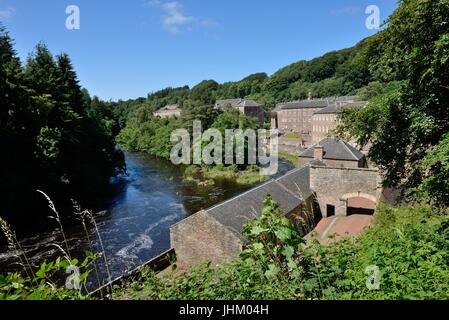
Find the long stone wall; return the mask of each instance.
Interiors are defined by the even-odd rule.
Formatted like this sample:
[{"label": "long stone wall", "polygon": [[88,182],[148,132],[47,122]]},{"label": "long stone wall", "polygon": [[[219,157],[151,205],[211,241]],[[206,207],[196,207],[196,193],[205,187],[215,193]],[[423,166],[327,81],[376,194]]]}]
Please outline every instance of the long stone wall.
[{"label": "long stone wall", "polygon": [[330,208],[335,209],[335,215],[344,217],[347,213],[347,204],[349,199],[358,197],[369,200],[377,204],[382,194],[381,179],[378,170],[368,169],[339,168],[323,167],[319,167],[311,166],[310,171],[310,184],[311,188],[315,193],[322,213],[325,218],[328,214]]}]

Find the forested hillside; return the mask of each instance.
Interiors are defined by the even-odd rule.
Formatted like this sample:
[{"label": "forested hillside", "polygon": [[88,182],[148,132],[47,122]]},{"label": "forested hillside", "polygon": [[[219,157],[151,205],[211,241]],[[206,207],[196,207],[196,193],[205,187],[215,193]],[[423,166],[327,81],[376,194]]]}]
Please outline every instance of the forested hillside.
[{"label": "forested hillside", "polygon": [[[122,126],[122,130],[118,137],[118,141],[126,150],[146,152],[164,158],[169,158],[171,146],[170,134],[173,129],[184,128],[190,128],[194,119],[202,120],[204,131],[213,126],[222,112],[214,110],[213,106],[216,100],[223,99],[244,98],[253,100],[262,104],[266,111],[272,110],[278,102],[305,99],[311,96],[316,98],[340,95],[360,94],[363,98],[368,99],[392,88],[390,81],[395,79],[383,79],[372,71],[372,60],[377,58],[376,37],[372,37],[362,41],[354,47],[328,53],[322,56],[309,61],[299,61],[283,68],[270,76],[264,73],[257,73],[246,77],[240,81],[220,84],[213,80],[205,80],[193,87],[168,88],[148,95],[148,97],[134,100],[113,102],[106,103],[114,112],[118,123]],[[153,112],[169,104],[178,104],[183,111],[180,119],[158,119],[153,116]],[[235,129],[240,126],[237,119],[228,129]],[[243,117],[234,113],[234,117]]]},{"label": "forested hillside", "polygon": [[[116,150],[114,138],[114,121],[101,114],[98,100],[91,100],[87,92],[81,90],[69,56],[64,54],[54,57],[43,43],[38,44],[35,50],[23,64],[19,60],[13,47],[13,43],[5,29],[0,26],[0,182],[1,216],[7,218],[13,223],[19,221],[21,225],[32,222],[40,214],[46,217],[46,200],[36,193],[37,189],[43,190],[59,201],[67,202],[72,198],[82,201],[96,194],[108,183],[108,178],[124,168],[123,152]],[[111,110],[104,110],[105,114]]]},{"label": "forested hillside", "polygon": [[355,94],[361,88],[378,79],[371,73],[367,51],[371,50],[372,38],[368,38],[351,48],[331,52],[309,61],[299,61],[283,68],[270,76],[265,73],[257,73],[250,75],[239,81],[220,84],[213,80],[205,80],[190,89],[188,86],[177,88],[168,88],[149,94],[147,98],[109,103],[111,107],[119,109],[121,114],[125,114],[139,107],[144,107],[152,111],[159,109],[169,104],[179,104],[182,108],[184,104],[193,103],[212,104],[218,99],[248,98],[261,103],[268,110],[274,108],[276,103],[308,98],[310,93],[313,97],[325,97],[337,95]]}]

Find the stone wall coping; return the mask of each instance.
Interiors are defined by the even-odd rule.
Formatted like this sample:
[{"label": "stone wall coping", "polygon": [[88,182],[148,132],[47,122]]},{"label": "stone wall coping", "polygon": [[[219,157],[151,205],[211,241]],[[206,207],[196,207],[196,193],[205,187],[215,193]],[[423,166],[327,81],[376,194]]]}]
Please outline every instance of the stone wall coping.
[{"label": "stone wall coping", "polygon": [[333,170],[350,171],[369,172],[373,172],[378,173],[380,172],[379,169],[365,168],[349,168],[333,167],[325,166],[327,167],[322,166],[310,165],[310,168],[313,169],[320,169]]},{"label": "stone wall coping", "polygon": [[208,209],[203,209],[205,210],[201,210],[187,217],[176,223],[171,225],[170,228],[171,229],[179,225],[184,223],[189,220],[191,220],[197,217],[197,215],[199,215],[203,213],[208,214]]}]

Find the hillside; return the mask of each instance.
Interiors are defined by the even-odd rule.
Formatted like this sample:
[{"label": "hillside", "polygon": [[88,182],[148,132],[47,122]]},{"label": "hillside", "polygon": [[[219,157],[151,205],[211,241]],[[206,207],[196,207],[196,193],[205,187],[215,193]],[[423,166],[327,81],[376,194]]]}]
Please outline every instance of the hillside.
[{"label": "hillside", "polygon": [[378,80],[370,71],[369,60],[366,54],[375,37],[366,39],[350,48],[330,52],[324,55],[308,61],[302,60],[282,68],[269,77],[266,73],[257,73],[250,75],[239,81],[227,82],[220,84],[213,80],[205,80],[191,88],[187,86],[176,88],[167,88],[151,93],[145,98],[141,98],[107,103],[122,119],[137,109],[143,107],[151,112],[170,104],[179,104],[181,107],[192,102],[197,102],[205,104],[212,104],[218,99],[247,98],[260,103],[268,110],[274,108],[276,103],[307,98],[310,94],[314,97],[324,97],[338,95],[355,94],[361,88],[366,86],[371,82]]}]

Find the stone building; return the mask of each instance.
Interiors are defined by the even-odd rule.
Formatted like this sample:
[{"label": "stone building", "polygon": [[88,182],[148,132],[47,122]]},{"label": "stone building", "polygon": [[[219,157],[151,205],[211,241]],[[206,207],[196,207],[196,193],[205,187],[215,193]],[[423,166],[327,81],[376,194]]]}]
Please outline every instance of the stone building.
[{"label": "stone building", "polygon": [[310,134],[312,130],[312,120],[313,114],[329,106],[329,101],[324,99],[319,100],[312,100],[298,101],[279,104],[276,108],[277,120],[277,127],[281,133],[292,132],[304,134]]},{"label": "stone building", "polygon": [[280,204],[280,208],[284,213],[292,215],[302,208],[303,204],[309,207],[308,211],[312,211],[312,192],[309,186],[309,166],[294,170],[277,180],[272,180],[238,196],[213,207],[195,214],[171,227],[171,245],[176,251],[177,258],[184,263],[191,264],[207,261],[229,261],[237,257],[241,253],[243,244],[241,237],[241,232],[244,225],[260,216],[265,198],[269,195]]},{"label": "stone building", "polygon": [[176,117],[180,117],[181,115],[182,110],[180,109],[178,105],[168,105],[164,107],[153,113],[155,117],[164,118],[168,118],[176,116]]},{"label": "stone building", "polygon": [[367,167],[365,155],[345,141],[335,138],[326,138],[299,154],[299,160],[301,166],[309,163],[312,161],[318,161],[328,166],[346,168],[365,168]]},{"label": "stone building", "polygon": [[178,261],[182,264],[193,265],[211,261],[215,263],[231,261],[239,256],[245,244],[245,240],[241,235],[244,225],[253,220],[259,218],[262,212],[264,199],[269,195],[279,204],[280,208],[287,218],[294,223],[300,233],[304,235],[311,230],[304,229],[300,221],[307,220],[316,226],[322,217],[337,216],[343,217],[354,214],[373,214],[372,210],[382,198],[383,191],[379,174],[377,170],[358,168],[333,168],[320,161],[312,160],[310,163],[292,171],[277,179],[269,181],[238,196],[208,209],[199,212],[172,226],[170,231],[171,245],[175,250]]},{"label": "stone building", "polygon": [[331,97],[319,99],[296,101],[278,104],[274,110],[270,113],[271,121],[271,128],[278,129],[281,133],[292,132],[315,136],[311,141],[317,142],[326,137],[337,125],[337,115],[342,109],[349,108],[362,107],[365,103],[359,101],[359,96],[344,96],[340,97]]},{"label": "stone building", "polygon": [[258,119],[260,125],[263,126],[265,119],[265,113],[262,106],[256,102],[252,100],[238,99],[229,99],[225,100],[217,100],[215,104],[215,108],[222,109],[226,107],[230,107],[238,109],[240,112],[246,116],[256,118]]},{"label": "stone building", "polygon": [[312,142],[317,143],[327,137],[332,136],[332,132],[336,129],[339,123],[339,115],[344,109],[353,108],[359,108],[363,107],[367,103],[363,102],[358,102],[350,101],[352,102],[342,101],[334,101],[330,106],[320,110],[314,113],[312,119]]}]

